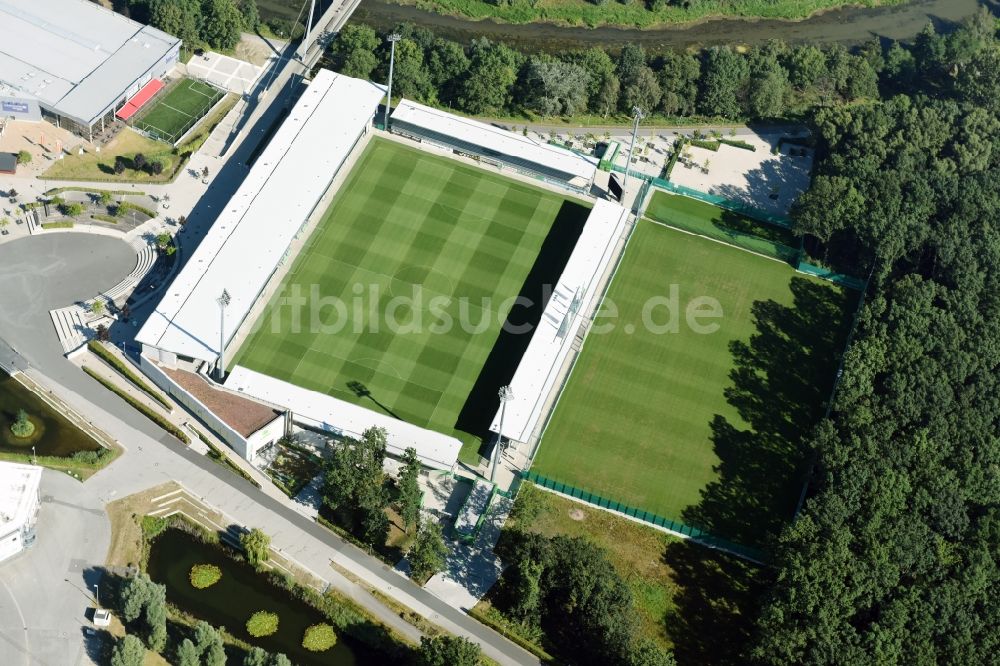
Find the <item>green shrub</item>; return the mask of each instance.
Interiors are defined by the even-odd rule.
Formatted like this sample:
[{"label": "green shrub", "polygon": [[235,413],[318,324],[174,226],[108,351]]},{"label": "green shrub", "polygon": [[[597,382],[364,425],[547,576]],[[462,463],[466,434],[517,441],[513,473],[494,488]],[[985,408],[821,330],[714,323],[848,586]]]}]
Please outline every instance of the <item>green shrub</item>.
[{"label": "green shrub", "polygon": [[166,529],[169,523],[169,519],[150,515],[146,515],[141,518],[140,525],[142,531],[148,540],[156,537]]},{"label": "green shrub", "polygon": [[26,150],[20,150],[17,155],[17,164],[26,164],[32,162],[32,156],[30,152]]},{"label": "green shrub", "polygon": [[277,631],[279,623],[279,618],[276,613],[265,611],[256,611],[246,623],[246,629],[249,634],[254,637],[262,637],[272,635]]},{"label": "green shrub", "polygon": [[190,439],[183,431],[147,406],[130,395],[106,379],[89,367],[85,366],[83,368],[84,372],[94,378],[106,388],[116,394],[149,419],[169,433],[181,441],[186,444],[190,444]]},{"label": "green shrub", "polygon": [[734,139],[721,138],[717,141],[721,144],[729,145],[730,146],[747,150],[754,152],[756,151],[756,146],[742,140]]},{"label": "green shrub", "polygon": [[691,145],[713,151],[717,151],[721,145],[719,141],[713,141],[697,139],[691,139],[689,142]]},{"label": "green shrub", "polygon": [[222,578],[222,571],[218,566],[210,564],[196,564],[191,569],[189,573],[189,580],[192,586],[197,589],[205,589],[217,583]]},{"label": "green shrub", "polygon": [[36,428],[35,424],[31,421],[26,411],[19,408],[15,421],[10,426],[10,430],[16,438],[27,438],[34,434]]},{"label": "green shrub", "polygon": [[302,646],[308,650],[315,652],[321,652],[329,649],[335,645],[337,641],[336,633],[331,625],[322,623],[308,627],[305,632],[302,642]]},{"label": "green shrub", "polygon": [[72,454],[71,458],[73,461],[87,465],[97,465],[101,463],[111,455],[111,449],[101,448],[100,450],[92,451],[78,451]]}]

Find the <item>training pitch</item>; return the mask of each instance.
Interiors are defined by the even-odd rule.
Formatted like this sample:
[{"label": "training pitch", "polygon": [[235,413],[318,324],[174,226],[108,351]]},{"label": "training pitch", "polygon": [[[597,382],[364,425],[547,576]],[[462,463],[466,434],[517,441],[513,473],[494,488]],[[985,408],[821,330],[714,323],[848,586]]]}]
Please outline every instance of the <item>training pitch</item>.
[{"label": "training pitch", "polygon": [[[378,137],[364,151],[238,354],[239,365],[463,439],[463,459],[474,460],[476,445],[496,411],[498,389],[513,372],[529,336],[500,335],[510,299],[524,293],[533,298],[543,282],[557,279],[590,210],[575,200]],[[301,309],[297,332],[292,308],[278,303],[297,289],[311,304]],[[313,284],[318,297],[328,299],[316,322],[311,321]],[[328,303],[335,298],[346,305],[342,312]],[[421,299],[413,305],[401,299]]]},{"label": "training pitch", "polygon": [[[610,333],[591,332],[541,442],[532,470],[551,479],[750,545],[789,516],[795,505],[803,462],[801,438],[819,418],[835,372],[837,355],[842,348],[847,297],[839,287],[797,275],[790,266],[643,219],[638,225],[600,311],[607,314],[613,301],[619,317],[596,322],[614,324]],[[716,332],[697,332],[687,324],[686,309],[699,296],[717,300],[722,316],[698,318],[697,325],[719,324]],[[671,297],[671,285],[676,285],[676,308],[662,303],[650,311],[654,324],[667,325],[671,307],[677,312],[677,332],[652,332],[643,323],[642,309],[655,297]]]},{"label": "training pitch", "polygon": [[172,143],[204,116],[225,93],[214,87],[198,80],[185,78],[172,87],[161,97],[153,103],[145,114],[135,121],[135,126],[163,140]]}]

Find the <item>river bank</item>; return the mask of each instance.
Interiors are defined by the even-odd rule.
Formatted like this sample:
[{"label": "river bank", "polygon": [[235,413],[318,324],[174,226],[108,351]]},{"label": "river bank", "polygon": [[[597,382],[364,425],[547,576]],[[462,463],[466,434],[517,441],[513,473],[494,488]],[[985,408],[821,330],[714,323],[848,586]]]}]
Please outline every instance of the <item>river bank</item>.
[{"label": "river bank", "polygon": [[600,46],[614,52],[627,43],[640,44],[650,53],[671,49],[683,49],[720,44],[759,44],[772,39],[781,39],[789,43],[809,42],[819,44],[839,43],[850,45],[863,43],[875,36],[885,39],[905,41],[911,39],[930,21],[941,31],[947,31],[985,5],[997,9],[993,0],[917,0],[901,4],[871,8],[852,7],[826,11],[803,20],[793,21],[770,19],[713,19],[696,23],[643,29],[607,26],[593,28],[564,26],[541,22],[521,24],[503,23],[493,19],[476,20],[433,12],[413,5],[396,3],[392,0],[363,0],[352,20],[385,31],[400,23],[409,23],[431,29],[439,36],[465,43],[480,37],[501,41],[527,52],[551,52]]}]

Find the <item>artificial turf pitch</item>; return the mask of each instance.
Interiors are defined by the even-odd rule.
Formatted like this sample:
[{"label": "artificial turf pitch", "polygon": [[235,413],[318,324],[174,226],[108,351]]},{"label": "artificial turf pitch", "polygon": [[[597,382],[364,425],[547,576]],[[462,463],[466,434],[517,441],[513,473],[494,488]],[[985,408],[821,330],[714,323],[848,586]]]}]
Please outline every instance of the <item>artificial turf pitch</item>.
[{"label": "artificial turf pitch", "polygon": [[[739,530],[740,520],[786,520],[795,503],[801,461],[797,442],[783,442],[812,425],[830,386],[842,340],[845,294],[838,287],[796,275],[790,266],[643,219],[637,226],[601,310],[606,313],[612,301],[619,311],[610,333],[589,336],[542,439],[532,470],[547,477],[666,518],[680,521],[750,545],[757,525]],[[670,296],[670,285],[678,286],[679,322],[677,332],[654,333],[642,324],[642,308],[651,297]],[[703,324],[718,323],[717,333],[697,333],[685,323],[685,309],[692,299],[704,296],[718,299],[723,317],[699,321]],[[739,364],[733,342],[746,342],[759,332],[753,304],[774,301],[760,311],[774,315],[773,327],[744,358],[754,362]],[[704,501],[703,492],[713,483],[723,509],[738,514],[742,500],[755,508],[720,521],[692,509]],[[814,321],[796,309],[800,295],[818,304]],[[773,407],[775,422],[747,423]],[[652,313],[653,322],[665,323],[668,311],[663,306]],[[796,341],[793,328],[817,340]],[[806,423],[797,431],[785,422],[795,419]],[[740,364],[738,388],[734,393],[734,370]],[[789,372],[789,381],[783,386],[779,373]],[[805,376],[806,388],[795,383]]]},{"label": "artificial turf pitch", "polygon": [[172,143],[184,132],[208,112],[224,94],[221,90],[199,80],[185,78],[172,87],[159,99],[155,101],[145,114],[134,123],[143,130],[156,134],[157,137]]},{"label": "artificial turf pitch", "polygon": [[[503,300],[517,296],[537,271],[536,260],[559,228],[577,236],[590,210],[575,200],[378,137],[365,149],[241,350],[235,362],[253,370],[380,411],[418,425],[461,437],[469,446],[462,451],[467,460],[476,451],[470,427],[459,422],[475,386],[483,390],[480,374],[499,339],[505,313],[499,310]],[[312,330],[308,307],[302,313],[300,331],[293,331],[291,309],[274,305],[297,286],[305,296],[315,284],[321,297],[336,297],[347,305],[347,319],[340,319],[332,306],[319,313],[328,330]],[[416,286],[423,307],[402,306],[393,313],[390,306],[396,297],[413,297]],[[471,418],[489,424],[495,405]],[[495,401],[497,385],[484,389]],[[403,326],[388,326],[387,313]],[[453,323],[444,327],[445,314]],[[430,307],[436,297],[439,307]]]}]

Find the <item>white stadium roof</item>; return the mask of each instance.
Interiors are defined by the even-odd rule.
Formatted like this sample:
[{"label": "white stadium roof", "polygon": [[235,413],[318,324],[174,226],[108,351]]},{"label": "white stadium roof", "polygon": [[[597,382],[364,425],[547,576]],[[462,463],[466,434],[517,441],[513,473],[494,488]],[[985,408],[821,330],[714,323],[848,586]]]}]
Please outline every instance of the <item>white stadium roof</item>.
[{"label": "white stadium roof", "polygon": [[384,94],[383,86],[320,70],[260,156],[184,267],[136,337],[140,343],[211,363],[219,357],[219,297],[225,288],[232,297],[226,310],[227,336],[231,338],[287,252],[291,242],[314,209],[365,127],[370,123]]},{"label": "white stadium roof", "polygon": [[238,365],[229,375],[225,384],[226,388],[270,403],[283,405],[293,412],[295,420],[328,432],[358,438],[368,427],[383,427],[387,431],[387,451],[397,457],[401,457],[407,447],[415,447],[419,459],[426,466],[448,470],[456,463],[462,444],[458,439],[420,427],[375,411],[250,370]]},{"label": "white stadium roof", "polygon": [[[598,199],[591,213],[535,330],[510,384],[513,397],[507,404],[504,416],[503,437],[522,442],[528,441],[543,414],[544,405],[558,377],[559,371],[568,355],[579,327],[598,304],[598,281],[611,263],[615,246],[624,231],[629,212],[619,204]],[[497,410],[491,430],[498,433],[501,411]]]},{"label": "white stadium roof", "polygon": [[597,167],[597,159],[589,159],[573,152],[553,145],[536,141],[528,137],[481,122],[452,114],[404,99],[399,102],[392,114],[392,123],[404,123],[452,140],[480,147],[488,154],[511,158],[566,175],[567,179],[580,178],[589,182],[594,177]]},{"label": "white stadium roof", "polygon": [[0,0],[0,84],[20,94],[35,98],[58,113],[88,124],[93,122],[129,93],[129,88],[180,43],[179,39],[161,31],[134,21],[86,0]]},{"label": "white stadium roof", "polygon": [[0,536],[5,536],[14,530],[19,529],[31,519],[37,500],[42,471],[42,467],[18,463],[0,462]]}]

